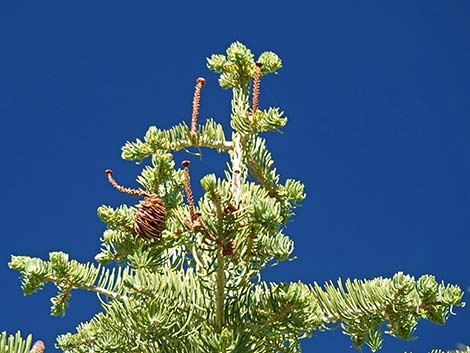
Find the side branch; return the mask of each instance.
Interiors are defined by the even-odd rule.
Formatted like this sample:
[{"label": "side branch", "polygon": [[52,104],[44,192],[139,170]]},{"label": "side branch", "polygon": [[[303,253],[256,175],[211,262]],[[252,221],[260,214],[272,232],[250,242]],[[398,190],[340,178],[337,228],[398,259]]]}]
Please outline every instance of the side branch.
[{"label": "side branch", "polygon": [[221,150],[224,151],[228,151],[233,150],[233,145],[232,141],[224,141],[217,140],[213,141],[199,141],[196,146],[193,142],[187,141],[172,141],[167,148],[167,150],[177,151],[191,147],[202,147]]},{"label": "side branch", "polygon": [[[111,291],[101,287],[86,285],[78,285],[68,284],[68,286],[74,288],[79,289],[83,289],[87,290],[92,291],[110,298],[118,300],[122,300],[126,299],[126,296],[123,296],[118,293]],[[63,285],[64,281],[54,276],[47,276],[43,278],[50,282],[54,283],[58,285]]]}]

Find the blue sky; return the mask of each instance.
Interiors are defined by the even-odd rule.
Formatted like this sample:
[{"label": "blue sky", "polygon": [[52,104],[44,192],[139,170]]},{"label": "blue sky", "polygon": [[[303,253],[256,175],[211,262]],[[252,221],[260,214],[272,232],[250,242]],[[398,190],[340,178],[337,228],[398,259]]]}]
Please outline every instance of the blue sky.
[{"label": "blue sky", "polygon": [[[11,253],[47,257],[48,251],[64,250],[80,261],[92,261],[99,248],[99,238],[105,226],[96,218],[96,206],[105,203],[113,205],[131,201],[108,186],[102,170],[112,168],[123,184],[131,186],[140,167],[120,159],[120,146],[127,140],[142,136],[150,124],[164,128],[189,119],[195,77],[202,76],[208,80],[202,96],[201,118],[211,117],[228,124],[230,94],[217,86],[217,76],[205,68],[205,58],[213,53],[221,53],[234,40],[242,41],[257,54],[269,49],[278,53],[285,64],[279,75],[267,77],[262,83],[260,106],[280,106],[290,119],[283,135],[269,135],[268,143],[281,176],[303,179],[309,196],[286,231],[295,239],[297,260],[268,270],[264,278],[271,280],[302,280],[307,282],[394,275],[398,270],[417,276],[430,273],[442,280],[469,288],[470,171],[469,118],[470,106],[470,3],[466,1],[357,1],[291,2],[263,1],[160,3],[156,1],[125,2],[121,1],[20,1],[0,2],[0,149],[2,153],[0,214],[2,221],[0,259],[3,304],[0,329],[15,332],[18,328],[44,340],[51,351],[56,335],[72,330],[79,322],[87,320],[99,309],[98,301],[92,293],[75,292],[66,318],[49,317],[51,287],[30,297],[22,297],[16,272],[6,269]],[[451,349],[459,342],[470,344],[470,308],[459,309],[443,328],[424,322],[417,329],[418,341],[404,342],[387,337],[382,352],[425,352],[436,347]],[[318,335],[303,344],[304,352],[354,352],[347,338],[339,330]],[[192,165],[193,177],[224,168],[208,158]]]}]

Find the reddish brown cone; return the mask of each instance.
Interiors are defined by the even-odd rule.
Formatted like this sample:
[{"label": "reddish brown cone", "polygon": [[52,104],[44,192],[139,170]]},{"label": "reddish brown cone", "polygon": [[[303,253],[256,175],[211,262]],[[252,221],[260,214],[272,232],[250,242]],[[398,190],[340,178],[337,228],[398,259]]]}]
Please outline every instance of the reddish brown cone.
[{"label": "reddish brown cone", "polygon": [[163,199],[161,199],[158,195],[141,190],[126,188],[117,183],[112,176],[112,171],[108,168],[105,172],[108,176],[108,181],[119,191],[133,195],[145,196],[143,200],[139,201],[140,207],[135,216],[133,229],[138,236],[145,239],[153,239],[158,237],[165,228],[166,216],[166,210]]}]

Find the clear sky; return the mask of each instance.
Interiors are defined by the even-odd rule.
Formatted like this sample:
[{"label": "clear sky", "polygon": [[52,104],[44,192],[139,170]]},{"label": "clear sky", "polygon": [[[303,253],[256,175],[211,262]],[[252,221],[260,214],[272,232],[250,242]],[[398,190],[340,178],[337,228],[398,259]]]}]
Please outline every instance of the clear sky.
[{"label": "clear sky", "polygon": [[[149,124],[165,128],[183,120],[189,122],[195,77],[202,76],[208,80],[202,96],[201,119],[211,117],[228,124],[230,93],[219,88],[216,75],[205,68],[205,57],[220,52],[237,39],[258,54],[267,49],[279,53],[285,64],[279,75],[267,77],[262,83],[260,107],[280,106],[290,119],[283,135],[269,134],[268,143],[281,176],[303,179],[309,196],[286,232],[295,239],[297,260],[268,270],[265,280],[302,280],[307,282],[394,275],[398,270],[417,276],[429,273],[444,281],[461,285],[470,299],[469,233],[470,227],[470,129],[470,1],[252,1],[185,2],[133,1],[0,1],[0,83],[1,219],[0,276],[2,283],[2,309],[0,330],[32,332],[36,339],[43,339],[51,350],[56,335],[73,329],[79,322],[87,320],[99,309],[97,297],[91,293],[74,292],[66,318],[49,317],[51,286],[33,296],[22,297],[16,272],[6,269],[11,253],[47,257],[48,251],[64,250],[80,261],[92,261],[99,248],[99,238],[105,226],[96,217],[96,206],[105,203],[115,206],[131,200],[108,186],[103,170],[111,167],[123,185],[134,186],[139,167],[120,159],[120,146],[127,140],[143,136]],[[435,347],[450,349],[460,342],[470,344],[470,308],[457,309],[444,328],[423,321],[417,330],[418,340],[410,343],[386,337],[383,352],[426,352]],[[303,342],[304,352],[353,352],[348,338],[337,329]],[[192,163],[193,178],[224,167],[207,152],[205,161]],[[188,158],[179,153],[176,159]]]}]

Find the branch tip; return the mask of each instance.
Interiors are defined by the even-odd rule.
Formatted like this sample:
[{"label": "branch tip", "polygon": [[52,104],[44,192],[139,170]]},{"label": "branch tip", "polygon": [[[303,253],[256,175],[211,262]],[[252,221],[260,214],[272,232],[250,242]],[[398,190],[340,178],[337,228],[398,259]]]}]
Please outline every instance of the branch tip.
[{"label": "branch tip", "polygon": [[111,169],[107,169],[106,168],[105,173],[107,175],[109,183],[116,189],[121,192],[126,193],[133,196],[148,196],[147,192],[143,190],[137,189],[128,188],[118,184],[112,175],[112,171]]},{"label": "branch tip", "polygon": [[198,77],[196,81],[196,83],[201,85],[202,86],[206,84],[206,80],[202,77]]}]

